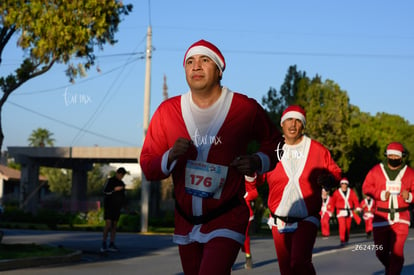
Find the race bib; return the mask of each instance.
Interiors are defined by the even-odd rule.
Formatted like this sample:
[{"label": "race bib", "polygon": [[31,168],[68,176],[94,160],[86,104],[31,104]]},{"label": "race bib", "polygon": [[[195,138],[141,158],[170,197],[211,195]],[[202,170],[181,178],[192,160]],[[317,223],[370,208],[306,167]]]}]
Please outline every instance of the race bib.
[{"label": "race bib", "polygon": [[220,198],[223,187],[226,180],[228,168],[227,166],[218,165],[200,161],[188,160],[186,165],[185,180],[185,189],[188,194],[194,195],[199,197],[206,198],[212,197],[216,199]]},{"label": "race bib", "polygon": [[291,223],[287,223],[278,218],[277,217],[276,222],[277,228],[280,234],[281,233],[285,233],[294,232],[297,228],[298,223],[297,222]]},{"label": "race bib", "polygon": [[387,181],[386,184],[386,190],[390,192],[390,194],[395,195],[399,195],[401,190],[401,182],[397,181]]}]

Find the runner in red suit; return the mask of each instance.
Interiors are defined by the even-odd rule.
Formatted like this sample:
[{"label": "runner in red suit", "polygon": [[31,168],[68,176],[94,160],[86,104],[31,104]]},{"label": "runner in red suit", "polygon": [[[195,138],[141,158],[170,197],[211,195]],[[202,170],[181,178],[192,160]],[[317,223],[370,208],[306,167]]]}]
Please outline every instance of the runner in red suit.
[{"label": "runner in red suit", "polygon": [[[184,57],[184,64],[186,79],[191,91],[169,99],[161,104],[152,117],[145,139],[140,158],[140,163],[144,176],[150,180],[160,180],[171,175],[174,183],[175,211],[175,227],[173,240],[178,246],[183,270],[186,275],[219,274],[229,274],[245,239],[245,234],[249,219],[249,210],[244,200],[245,188],[245,175],[252,176],[256,173],[263,173],[273,168],[278,161],[276,150],[279,142],[283,142],[283,138],[264,110],[255,100],[220,85],[226,61],[219,49],[208,41],[200,40],[189,47]],[[257,140],[260,147],[255,154],[247,154],[248,145]]]},{"label": "runner in red suit", "polygon": [[365,225],[365,231],[367,235],[367,238],[371,238],[373,227],[373,221],[375,209],[375,202],[371,197],[367,196],[365,196],[365,197],[360,203],[360,208],[363,214],[363,217]]},{"label": "runner in red suit", "polygon": [[249,217],[249,222],[246,231],[244,246],[243,245],[242,250],[245,254],[245,267],[246,269],[250,269],[253,267],[251,250],[250,247],[250,236],[249,232],[250,226],[252,222],[254,219],[254,214],[253,205],[252,205],[257,198],[259,194],[258,195],[257,187],[255,183],[255,177],[250,177],[246,176],[245,178],[246,188],[246,192],[244,197],[247,205],[249,209],[250,216]]},{"label": "runner in red suit", "polygon": [[373,223],[373,234],[376,251],[376,255],[379,260],[385,267],[385,274],[400,274],[404,263],[404,245],[408,235],[410,220],[410,214],[409,205],[413,202],[414,182],[414,170],[406,165],[403,160],[406,153],[402,144],[397,142],[393,142],[387,145],[385,154],[386,158],[383,162],[376,165],[368,172],[362,187],[363,193],[371,197],[375,200],[376,206]]},{"label": "runner in red suit", "polygon": [[321,219],[321,232],[322,236],[326,238],[330,236],[330,220],[333,214],[332,206],[330,203],[331,197],[326,189],[322,188],[322,204],[320,213]]},{"label": "runner in red suit", "polygon": [[343,178],[340,182],[340,186],[333,194],[331,202],[332,205],[332,209],[336,209],[336,215],[339,229],[340,245],[345,246],[349,241],[351,227],[353,218],[356,222],[359,225],[361,220],[359,216],[355,211],[359,209],[359,200],[357,195],[353,189],[349,188],[349,182],[347,178]]},{"label": "runner in red suit", "polygon": [[329,188],[337,184],[341,177],[341,170],[334,161],[328,149],[318,142],[305,135],[306,114],[303,108],[293,104],[284,110],[281,119],[281,124],[285,140],[284,146],[278,150],[281,161],[277,165],[275,169],[263,175],[262,180],[267,182],[269,186],[268,205],[271,214],[268,223],[271,228],[275,246],[280,271],[281,275],[294,275],[303,274],[309,275],[316,274],[312,261],[312,253],[320,221],[320,211],[322,203],[321,193],[323,187]]}]

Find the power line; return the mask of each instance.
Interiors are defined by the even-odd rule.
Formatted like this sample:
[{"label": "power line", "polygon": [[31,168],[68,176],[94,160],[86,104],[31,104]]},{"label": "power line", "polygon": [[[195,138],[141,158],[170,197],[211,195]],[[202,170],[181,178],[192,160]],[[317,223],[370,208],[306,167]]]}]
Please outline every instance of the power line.
[{"label": "power line", "polygon": [[[73,144],[80,139],[81,135],[87,132],[85,129],[91,127],[96,120],[99,114],[103,112],[105,106],[109,101],[110,100],[106,100],[112,90],[118,91],[117,89],[113,89],[114,86],[121,76],[123,71],[125,70],[127,64],[131,62],[130,58],[129,60],[127,60],[119,73],[116,78],[112,85],[110,86],[94,112],[91,116],[85,123],[83,126],[75,136],[72,141],[72,145]],[[142,39],[138,44],[136,48],[137,48],[143,43],[144,39]]]},{"label": "power line", "polygon": [[81,130],[95,136],[109,140],[117,142],[124,144],[128,144],[133,146],[137,146],[137,144],[130,143],[130,142],[111,137],[98,133],[85,129],[83,129],[77,126],[55,118],[41,113],[33,110],[26,107],[13,102],[9,100],[8,99],[7,103],[31,113],[35,114],[42,117],[52,121],[66,126],[77,130]]},{"label": "power line", "polygon": [[[123,64],[95,77],[88,78],[83,80],[77,83],[82,83],[95,80],[96,79],[119,70],[121,70],[120,74],[118,74],[117,78],[114,82],[109,88],[101,102],[95,111],[86,123],[81,127],[76,126],[67,122],[56,119],[52,117],[30,109],[21,105],[14,103],[9,100],[6,102],[15,106],[55,122],[74,129],[79,130],[72,143],[73,146],[75,140],[80,137],[80,135],[85,133],[100,137],[109,140],[115,141],[124,144],[128,144],[134,146],[138,146],[129,142],[114,138],[101,134],[90,131],[91,126],[98,116],[99,113],[102,113],[104,107],[105,100],[114,86],[117,80],[119,80],[121,74],[125,70],[128,65],[137,61],[145,58],[145,52],[134,52],[132,53],[124,53],[101,56],[102,57],[127,56],[135,56],[138,54],[144,54],[136,58],[130,58],[126,60]],[[20,93],[12,94],[19,96],[30,95],[42,93],[53,92],[59,89],[66,88],[73,86],[73,84],[70,84],[59,87],[27,93]],[[140,42],[137,47],[145,41],[145,35]]]},{"label": "power line", "polygon": [[303,56],[326,57],[335,57],[358,58],[380,58],[395,59],[399,59],[414,58],[414,55],[406,54],[380,54],[358,53],[338,53],[316,52],[300,52],[278,51],[242,51],[228,50],[225,52],[229,52],[245,54],[266,55],[273,55],[296,56]]},{"label": "power line", "polygon": [[[137,58],[130,60],[129,61],[125,63],[106,72],[105,72],[93,77],[89,77],[82,80],[76,82],[76,84],[81,84],[92,81],[112,73],[120,69],[122,69],[128,65],[137,61],[145,58],[145,56],[141,56]],[[30,96],[36,94],[41,94],[46,93],[53,92],[71,87],[75,84],[68,84],[66,85],[48,89],[33,91],[28,92],[24,93],[13,93],[13,96]]]},{"label": "power line", "polygon": [[[268,56],[272,55],[287,56],[299,56],[322,57],[334,57],[357,58],[373,58],[396,59],[410,59],[414,58],[414,54],[392,54],[380,53],[376,54],[366,53],[340,53],[330,52],[332,53],[324,52],[305,52],[283,51],[275,51],[253,50],[255,51],[247,50],[233,50],[223,49],[223,52],[230,53],[252,55],[261,55]],[[157,48],[158,52],[162,51],[183,52],[183,49],[175,48]]]}]

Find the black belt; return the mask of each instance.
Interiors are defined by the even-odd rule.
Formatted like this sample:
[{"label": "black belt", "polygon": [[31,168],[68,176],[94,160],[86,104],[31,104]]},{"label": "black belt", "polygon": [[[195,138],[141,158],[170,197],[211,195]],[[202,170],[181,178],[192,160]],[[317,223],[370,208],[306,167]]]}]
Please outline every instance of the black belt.
[{"label": "black belt", "polygon": [[285,222],[286,223],[292,223],[299,222],[305,219],[306,217],[301,218],[297,217],[283,216],[279,216],[272,213],[271,212],[271,216],[276,220],[277,219],[279,219]]},{"label": "black belt", "polygon": [[410,209],[408,208],[410,207],[397,208],[393,209],[385,208],[377,207],[376,209],[381,212],[392,213],[402,212]]},{"label": "black belt", "polygon": [[208,223],[210,221],[220,216],[229,211],[235,207],[239,205],[241,205],[241,203],[237,196],[235,196],[226,202],[217,209],[212,211],[209,213],[202,215],[199,216],[189,215],[185,213],[178,203],[176,199],[175,203],[175,207],[178,213],[186,220],[190,223],[195,225]]}]

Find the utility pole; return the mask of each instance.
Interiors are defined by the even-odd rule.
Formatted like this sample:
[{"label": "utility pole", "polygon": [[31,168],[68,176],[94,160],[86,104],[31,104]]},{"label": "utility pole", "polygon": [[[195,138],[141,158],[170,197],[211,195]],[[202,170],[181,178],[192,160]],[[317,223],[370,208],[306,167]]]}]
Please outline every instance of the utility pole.
[{"label": "utility pole", "polygon": [[[143,139],[142,143],[144,143],[149,124],[150,118],[150,101],[151,69],[152,47],[152,29],[150,25],[147,30],[147,36],[146,59],[145,84],[144,99],[143,129]],[[148,225],[149,203],[149,197],[150,183],[142,172],[141,191],[141,232],[145,233],[148,232]]]},{"label": "utility pole", "polygon": [[163,86],[163,100],[167,100],[168,98],[168,90],[167,81],[167,77],[164,75],[163,81],[164,79]]}]

